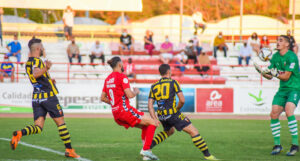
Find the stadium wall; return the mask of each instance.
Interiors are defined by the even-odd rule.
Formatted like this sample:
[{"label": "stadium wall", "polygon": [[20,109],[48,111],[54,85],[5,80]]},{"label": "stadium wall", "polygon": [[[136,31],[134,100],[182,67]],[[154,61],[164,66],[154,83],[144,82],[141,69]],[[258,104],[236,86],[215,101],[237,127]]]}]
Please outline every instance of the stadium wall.
[{"label": "stadium wall", "polygon": [[[254,87],[231,86],[197,85],[182,85],[182,89],[185,96],[186,102],[182,110],[183,112],[196,113],[211,113],[218,114],[216,113],[239,114],[268,114],[271,110],[271,106],[273,97],[277,91],[277,87],[264,87],[258,86]],[[76,84],[59,83],[57,86],[61,93],[58,96],[61,105],[64,109],[64,113],[110,113],[111,109],[110,106],[100,101],[100,96],[103,82],[98,83]],[[6,83],[0,85],[0,113],[13,113],[32,112],[31,106],[32,86],[27,83],[21,83],[15,84]],[[147,111],[147,105],[150,85],[132,84],[140,89],[140,94],[135,98],[130,100],[132,106],[137,107],[143,111]],[[298,107],[295,112],[296,114],[300,114],[300,110]]]}]

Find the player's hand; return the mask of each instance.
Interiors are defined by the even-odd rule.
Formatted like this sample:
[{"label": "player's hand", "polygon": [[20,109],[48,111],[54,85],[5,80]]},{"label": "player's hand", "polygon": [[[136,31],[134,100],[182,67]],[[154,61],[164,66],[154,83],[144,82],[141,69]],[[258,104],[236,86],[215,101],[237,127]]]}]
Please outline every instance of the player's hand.
[{"label": "player's hand", "polygon": [[157,119],[154,119],[155,123],[155,126],[158,127],[159,127],[160,123],[161,122]]},{"label": "player's hand", "polygon": [[52,62],[48,60],[45,61],[45,62],[47,70],[49,70],[51,68],[52,64]]},{"label": "player's hand", "polygon": [[270,69],[269,68],[265,68],[262,70],[262,74],[267,74],[272,75]]},{"label": "player's hand", "polygon": [[56,80],[55,79],[51,79],[54,84],[56,84]]},{"label": "player's hand", "polygon": [[137,88],[133,88],[133,91],[136,95],[139,94],[140,90]]}]

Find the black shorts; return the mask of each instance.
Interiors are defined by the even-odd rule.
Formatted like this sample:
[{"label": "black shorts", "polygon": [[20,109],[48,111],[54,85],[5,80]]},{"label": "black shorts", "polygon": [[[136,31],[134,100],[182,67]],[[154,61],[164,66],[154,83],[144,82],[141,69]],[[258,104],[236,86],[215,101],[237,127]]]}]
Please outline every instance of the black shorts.
[{"label": "black shorts", "polygon": [[42,117],[46,118],[46,114],[49,113],[49,114],[52,118],[56,118],[64,116],[62,109],[60,105],[57,97],[55,96],[44,99],[37,99],[32,101],[33,112],[34,116],[34,120],[35,120],[42,116]]},{"label": "black shorts", "polygon": [[165,120],[160,119],[161,124],[162,123],[164,130],[164,131],[168,131],[173,127],[175,127],[177,131],[183,131],[181,130],[191,124],[191,121],[187,117],[182,114],[180,113],[182,112],[178,112],[175,114],[171,115],[171,117]]},{"label": "black shorts", "polygon": [[72,36],[72,27],[66,26],[64,27],[64,31],[66,34],[67,32],[69,36]]}]

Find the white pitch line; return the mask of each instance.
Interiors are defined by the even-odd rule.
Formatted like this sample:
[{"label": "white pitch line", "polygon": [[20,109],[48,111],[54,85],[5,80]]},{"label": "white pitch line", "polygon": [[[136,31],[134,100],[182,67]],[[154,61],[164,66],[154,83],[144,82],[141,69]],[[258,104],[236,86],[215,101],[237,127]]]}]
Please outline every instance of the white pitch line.
[{"label": "white pitch line", "polygon": [[[44,151],[50,152],[63,156],[65,156],[65,153],[58,151],[48,148],[35,145],[29,144],[21,141],[17,144],[19,144],[29,147],[37,149]],[[81,158],[74,158],[81,161],[92,161],[90,160],[85,158],[79,157]],[[0,140],[9,141],[11,141],[11,139],[5,138],[0,138]]]}]

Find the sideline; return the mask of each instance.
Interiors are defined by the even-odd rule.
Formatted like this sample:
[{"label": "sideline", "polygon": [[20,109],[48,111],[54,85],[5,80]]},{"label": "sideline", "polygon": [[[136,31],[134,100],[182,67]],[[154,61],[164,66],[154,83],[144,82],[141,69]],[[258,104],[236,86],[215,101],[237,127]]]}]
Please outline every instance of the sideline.
[{"label": "sideline", "polygon": [[[48,148],[35,145],[30,144],[20,141],[19,144],[29,147],[37,149],[44,151],[53,153],[63,156],[65,156],[65,153],[58,151]],[[76,160],[85,161],[91,161],[91,160],[84,158],[80,157],[82,158],[76,158]],[[6,141],[10,141],[12,139],[4,138],[0,138],[0,140]],[[75,159],[74,157],[73,159]]]}]

